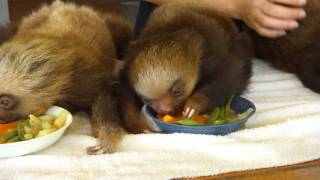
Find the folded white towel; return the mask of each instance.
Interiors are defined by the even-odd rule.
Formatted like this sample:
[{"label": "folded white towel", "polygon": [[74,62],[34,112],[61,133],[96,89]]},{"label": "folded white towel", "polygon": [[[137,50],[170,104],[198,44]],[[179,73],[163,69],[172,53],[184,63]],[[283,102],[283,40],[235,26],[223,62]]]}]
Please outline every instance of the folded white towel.
[{"label": "folded white towel", "polygon": [[44,179],[138,179],[163,179],[212,175],[227,172],[287,165],[303,162],[320,158],[320,96],[303,87],[299,80],[293,75],[276,70],[261,61],[255,61],[254,72],[252,83],[245,96],[254,102],[257,108],[257,112],[247,123],[245,128],[237,132],[224,136],[181,134],[153,134],[127,135],[121,144],[117,153],[104,155],[92,156],[86,155],[85,148],[96,143],[95,139],[90,136],[90,124],[83,118],[78,118],[63,138],[50,148],[32,155],[14,158],[0,159],[0,179]]}]

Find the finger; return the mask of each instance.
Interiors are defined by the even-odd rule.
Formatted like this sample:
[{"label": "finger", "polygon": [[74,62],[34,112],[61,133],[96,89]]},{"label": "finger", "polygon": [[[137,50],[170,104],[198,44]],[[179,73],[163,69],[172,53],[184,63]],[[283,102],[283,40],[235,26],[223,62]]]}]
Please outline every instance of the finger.
[{"label": "finger", "polygon": [[282,30],[279,30],[269,29],[262,26],[257,23],[256,23],[253,28],[262,36],[264,36],[270,38],[275,38],[280,37],[286,35],[286,32]]},{"label": "finger", "polygon": [[263,1],[266,3],[261,3],[259,9],[265,14],[272,17],[284,19],[300,19],[305,17],[306,15],[305,11],[301,8],[289,7],[277,4],[272,3],[268,1]]},{"label": "finger", "polygon": [[290,6],[302,7],[303,6],[307,3],[306,0],[270,0],[268,1],[278,3]]},{"label": "finger", "polygon": [[299,25],[297,21],[293,20],[287,20],[270,17],[266,15],[261,12],[257,12],[255,17],[254,18],[257,23],[266,28],[280,30],[291,30],[297,28]]}]

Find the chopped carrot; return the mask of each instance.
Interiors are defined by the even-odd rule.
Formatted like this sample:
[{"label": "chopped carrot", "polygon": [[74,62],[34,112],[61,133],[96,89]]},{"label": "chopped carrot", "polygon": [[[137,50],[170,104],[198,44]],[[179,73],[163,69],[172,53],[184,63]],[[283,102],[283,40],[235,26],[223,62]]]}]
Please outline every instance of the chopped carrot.
[{"label": "chopped carrot", "polygon": [[[4,124],[0,124],[0,135],[4,134],[8,132],[8,130],[13,129],[14,129],[18,126],[17,125],[20,121],[21,120],[17,120],[9,123]],[[41,115],[47,111],[47,109],[45,108],[41,108],[37,109],[35,112],[31,113],[36,116],[37,116]]]},{"label": "chopped carrot", "polygon": [[8,130],[11,129],[15,129],[17,125],[20,121],[21,120],[16,120],[18,121],[14,121],[9,123],[4,124],[0,124],[0,135],[7,133]]},{"label": "chopped carrot", "polygon": [[0,135],[6,134],[8,131],[8,129],[1,129],[0,131]]},{"label": "chopped carrot", "polygon": [[166,116],[163,116],[162,120],[165,122],[172,123],[170,122],[174,122],[178,120],[179,119],[169,115],[164,115]]},{"label": "chopped carrot", "polygon": [[205,123],[206,122],[208,118],[204,115],[195,115],[193,118],[194,120],[200,123]]}]

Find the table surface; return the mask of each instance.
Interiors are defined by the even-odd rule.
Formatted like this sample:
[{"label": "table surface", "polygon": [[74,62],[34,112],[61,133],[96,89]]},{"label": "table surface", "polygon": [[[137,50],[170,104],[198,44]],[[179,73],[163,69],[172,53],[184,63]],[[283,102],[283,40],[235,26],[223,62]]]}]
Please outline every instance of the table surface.
[{"label": "table surface", "polygon": [[256,170],[252,170],[236,172],[228,173],[215,176],[210,176],[194,178],[187,178],[183,180],[199,180],[220,179],[247,179],[264,180],[264,179],[268,180],[270,179],[275,180],[279,179],[288,180],[286,179],[295,180],[302,180],[306,179],[311,180],[315,179],[316,180],[320,179],[320,160],[314,160],[316,161],[305,162],[307,163],[302,163],[294,165],[285,166],[274,168],[269,168]]}]

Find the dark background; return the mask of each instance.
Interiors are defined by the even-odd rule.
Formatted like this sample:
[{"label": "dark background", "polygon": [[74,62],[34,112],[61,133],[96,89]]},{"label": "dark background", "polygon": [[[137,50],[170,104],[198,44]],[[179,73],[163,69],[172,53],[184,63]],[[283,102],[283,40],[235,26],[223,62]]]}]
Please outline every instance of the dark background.
[{"label": "dark background", "polygon": [[[73,2],[78,4],[87,5],[104,12],[113,12],[122,14],[128,18],[132,21],[134,21],[138,5],[138,1],[136,0],[127,1],[121,0],[65,0],[63,1]],[[23,16],[27,15],[34,10],[38,9],[42,4],[49,3],[49,4],[55,0],[9,0],[8,2],[10,18],[11,21],[16,22],[20,20]]]}]

